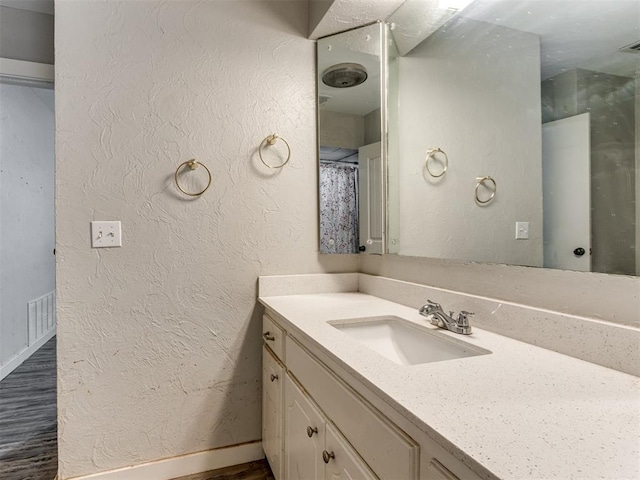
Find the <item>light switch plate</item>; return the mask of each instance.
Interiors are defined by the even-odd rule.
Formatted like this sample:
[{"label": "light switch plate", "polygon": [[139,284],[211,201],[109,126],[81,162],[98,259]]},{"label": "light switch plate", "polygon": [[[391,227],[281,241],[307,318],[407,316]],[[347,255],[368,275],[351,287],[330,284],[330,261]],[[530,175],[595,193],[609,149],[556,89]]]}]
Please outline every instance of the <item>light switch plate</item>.
[{"label": "light switch plate", "polygon": [[516,222],[516,234],[515,238],[518,239],[529,239],[529,222]]},{"label": "light switch plate", "polygon": [[122,247],[121,234],[121,221],[91,221],[91,244],[92,248],[118,247]]}]

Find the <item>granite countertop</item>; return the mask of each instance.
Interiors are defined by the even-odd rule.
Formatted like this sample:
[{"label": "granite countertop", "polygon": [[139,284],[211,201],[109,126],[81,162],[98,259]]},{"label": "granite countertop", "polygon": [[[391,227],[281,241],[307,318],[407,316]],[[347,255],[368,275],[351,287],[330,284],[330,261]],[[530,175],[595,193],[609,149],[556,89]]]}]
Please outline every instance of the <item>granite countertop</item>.
[{"label": "granite countertop", "polygon": [[401,366],[373,351],[326,323],[331,320],[394,315],[432,329],[415,309],[362,293],[327,293],[260,297],[260,303],[286,320],[284,327],[300,340],[311,342],[378,395],[394,409],[460,459],[481,477],[504,479],[521,478],[536,479],[603,478],[619,480],[640,478],[640,379],[636,377],[475,328],[471,335],[463,337],[437,328],[442,333],[491,351],[488,355],[410,366]]}]

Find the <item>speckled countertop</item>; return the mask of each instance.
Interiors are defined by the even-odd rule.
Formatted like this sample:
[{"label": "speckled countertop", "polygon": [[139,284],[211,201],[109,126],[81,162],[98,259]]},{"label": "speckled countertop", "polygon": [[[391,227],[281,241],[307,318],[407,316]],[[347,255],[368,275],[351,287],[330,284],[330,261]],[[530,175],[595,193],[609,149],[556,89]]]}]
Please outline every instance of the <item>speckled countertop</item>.
[{"label": "speckled countertop", "polygon": [[[283,317],[286,329],[300,340],[312,342],[397,411],[459,458],[471,460],[464,463],[483,478],[524,479],[605,478],[615,480],[640,478],[640,378],[629,375],[475,328],[472,335],[464,336],[464,341],[491,351],[490,355],[411,366],[400,366],[371,350],[329,325],[326,321],[386,315],[394,315],[425,326],[425,319],[414,309],[362,293],[328,293],[261,297],[260,302]],[[447,336],[455,334],[438,330]]]}]

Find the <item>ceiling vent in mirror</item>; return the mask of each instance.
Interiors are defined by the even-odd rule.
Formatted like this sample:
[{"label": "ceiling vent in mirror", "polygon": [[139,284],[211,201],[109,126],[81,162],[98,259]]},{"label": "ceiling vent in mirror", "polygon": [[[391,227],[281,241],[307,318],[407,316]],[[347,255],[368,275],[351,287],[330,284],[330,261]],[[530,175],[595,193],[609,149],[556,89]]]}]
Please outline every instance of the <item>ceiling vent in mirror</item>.
[{"label": "ceiling vent in mirror", "polygon": [[323,83],[331,87],[338,88],[347,88],[359,85],[365,82],[368,76],[367,72],[364,66],[356,63],[341,63],[332,66],[325,70],[322,76]]},{"label": "ceiling vent in mirror", "polygon": [[619,49],[621,52],[630,53],[640,54],[640,41],[631,44],[623,47]]}]

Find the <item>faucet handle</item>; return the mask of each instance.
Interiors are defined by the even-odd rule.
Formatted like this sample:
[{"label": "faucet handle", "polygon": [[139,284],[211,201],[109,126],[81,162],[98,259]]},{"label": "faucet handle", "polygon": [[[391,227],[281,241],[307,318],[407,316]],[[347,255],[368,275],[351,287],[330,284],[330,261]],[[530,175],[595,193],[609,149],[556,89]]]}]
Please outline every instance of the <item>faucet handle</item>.
[{"label": "faucet handle", "polygon": [[426,304],[420,307],[419,312],[422,315],[426,317],[433,314],[433,313],[438,311],[442,311],[441,306],[441,305],[430,300],[429,301],[428,299]]},{"label": "faucet handle", "polygon": [[458,326],[464,327],[468,327],[469,325],[469,317],[474,315],[474,313],[465,311],[461,311],[458,316],[457,323]]}]

